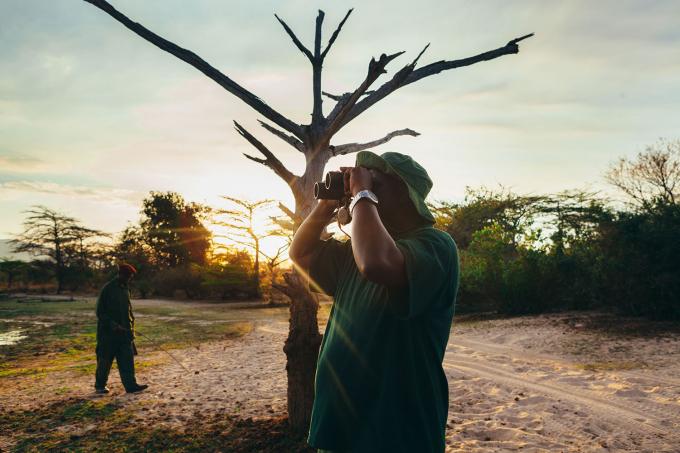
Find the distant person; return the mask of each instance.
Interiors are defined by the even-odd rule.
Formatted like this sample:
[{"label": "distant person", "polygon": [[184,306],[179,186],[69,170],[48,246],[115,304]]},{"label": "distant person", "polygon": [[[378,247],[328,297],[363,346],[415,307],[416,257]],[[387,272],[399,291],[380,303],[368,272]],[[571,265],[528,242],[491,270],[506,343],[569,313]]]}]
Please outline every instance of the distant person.
[{"label": "distant person", "polygon": [[321,200],[296,232],[290,250],[291,259],[309,273],[311,284],[335,298],[321,347],[316,371],[315,394],[308,443],[320,451],[353,452],[443,452],[445,447],[445,429],[448,412],[448,384],[442,365],[453,317],[459,278],[457,246],[449,235],[433,227],[435,221],[424,200],[433,185],[426,171],[409,156],[392,152],[379,155],[369,152],[359,152],[355,168],[340,168],[345,174],[345,191],[353,197],[351,208],[351,241],[320,240],[324,227],[331,221],[338,202]]},{"label": "distant person", "polygon": [[96,348],[97,362],[95,388],[97,394],[109,393],[107,382],[114,357],[116,360],[121,380],[127,393],[135,393],[146,389],[149,385],[141,385],[136,382],[134,366],[134,356],[137,352],[134,343],[134,317],[130,300],[130,292],[128,284],[137,271],[131,264],[119,264],[117,277],[107,283],[102,289],[96,304],[97,326],[97,343]]}]

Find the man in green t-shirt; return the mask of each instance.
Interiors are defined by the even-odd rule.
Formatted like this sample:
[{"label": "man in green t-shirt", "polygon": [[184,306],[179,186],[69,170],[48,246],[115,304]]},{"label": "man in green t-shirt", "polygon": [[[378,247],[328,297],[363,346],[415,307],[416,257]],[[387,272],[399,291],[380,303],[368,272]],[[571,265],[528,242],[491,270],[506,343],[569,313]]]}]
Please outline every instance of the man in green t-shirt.
[{"label": "man in green t-shirt", "polygon": [[104,394],[109,392],[107,385],[109,373],[115,357],[121,380],[127,393],[135,393],[146,389],[148,385],[141,385],[136,382],[134,365],[134,357],[136,350],[134,343],[134,317],[130,300],[130,292],[128,284],[136,273],[136,269],[130,264],[124,263],[119,265],[117,278],[110,281],[104,286],[98,298],[96,306],[97,324],[97,343],[96,347],[97,363],[95,379],[95,389],[97,393]]},{"label": "man in green t-shirt", "polygon": [[353,197],[350,241],[320,240],[323,230],[333,217],[338,202],[321,200],[296,232],[290,251],[291,259],[309,274],[311,288],[333,296],[334,302],[324,336],[317,364],[314,401],[308,443],[321,451],[354,452],[444,452],[446,419],[448,412],[448,384],[442,366],[453,316],[459,277],[458,255],[455,243],[447,233],[433,228],[434,219],[424,201],[433,184],[424,169],[410,157],[399,153],[385,153],[381,156],[365,151],[358,154],[355,168],[344,168],[346,191]]}]

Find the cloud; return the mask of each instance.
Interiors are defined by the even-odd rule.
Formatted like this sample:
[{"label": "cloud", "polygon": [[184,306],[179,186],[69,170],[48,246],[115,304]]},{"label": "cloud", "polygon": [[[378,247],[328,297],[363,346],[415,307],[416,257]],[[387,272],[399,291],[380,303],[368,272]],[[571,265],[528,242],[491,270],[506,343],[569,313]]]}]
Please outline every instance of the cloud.
[{"label": "cloud", "polygon": [[28,155],[17,154],[13,155],[0,155],[0,170],[7,172],[27,173],[42,172],[46,170],[46,163],[40,159]]},{"label": "cloud", "polygon": [[61,184],[50,182],[23,180],[25,181],[11,181],[0,183],[0,193],[2,193],[1,199],[10,199],[17,195],[34,194],[45,194],[73,198],[86,199],[92,201],[119,204],[132,205],[136,205],[144,195],[133,190],[110,188],[98,188],[83,186]]}]

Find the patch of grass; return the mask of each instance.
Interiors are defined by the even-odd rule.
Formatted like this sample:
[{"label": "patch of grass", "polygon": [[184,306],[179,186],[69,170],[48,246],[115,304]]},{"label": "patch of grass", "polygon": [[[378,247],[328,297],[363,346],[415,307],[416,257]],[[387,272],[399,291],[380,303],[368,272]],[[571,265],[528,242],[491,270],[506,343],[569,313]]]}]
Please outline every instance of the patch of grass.
[{"label": "patch of grass", "polygon": [[118,406],[114,403],[101,400],[99,401],[90,401],[86,400],[77,402],[77,403],[65,406],[65,407],[60,417],[60,421],[86,420],[94,420],[109,416],[111,414],[118,409]]},{"label": "patch of grass", "polygon": [[[11,378],[29,375],[38,378],[49,372],[69,370],[85,373],[92,373],[95,367],[96,323],[94,299],[66,302],[50,302],[6,299],[0,301],[0,318],[4,329],[22,328],[27,337],[14,345],[0,346],[0,378]],[[212,306],[158,302],[158,304],[135,307],[137,336],[136,342],[141,354],[156,351],[161,347],[165,349],[182,348],[204,342],[236,337],[246,334],[252,330],[252,322],[237,311],[228,311],[218,304]],[[280,315],[280,311],[262,310],[261,317]],[[146,366],[155,366],[149,362]]]},{"label": "patch of grass", "polygon": [[6,378],[22,376],[31,375],[38,376],[42,376],[47,372],[43,369],[37,368],[24,368],[20,367],[16,368],[9,368],[0,369],[0,378]]}]

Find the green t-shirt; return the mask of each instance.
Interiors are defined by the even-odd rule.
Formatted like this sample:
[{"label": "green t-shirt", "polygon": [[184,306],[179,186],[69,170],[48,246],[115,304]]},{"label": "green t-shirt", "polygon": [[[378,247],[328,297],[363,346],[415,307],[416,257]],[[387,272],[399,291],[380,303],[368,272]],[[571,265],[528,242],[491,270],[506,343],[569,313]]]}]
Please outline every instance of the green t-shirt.
[{"label": "green t-shirt", "polygon": [[[448,411],[448,386],[442,363],[452,323],[459,278],[458,252],[453,239],[446,233],[428,226],[415,229],[394,239],[404,256],[408,281],[408,287],[391,288],[371,282],[360,274],[354,260],[350,241],[341,242],[334,239],[323,241],[310,267],[311,288],[335,297],[321,347],[317,366],[314,402],[308,444],[319,449],[376,452],[444,452],[445,427]],[[407,307],[408,313],[397,314],[394,307]]]}]

